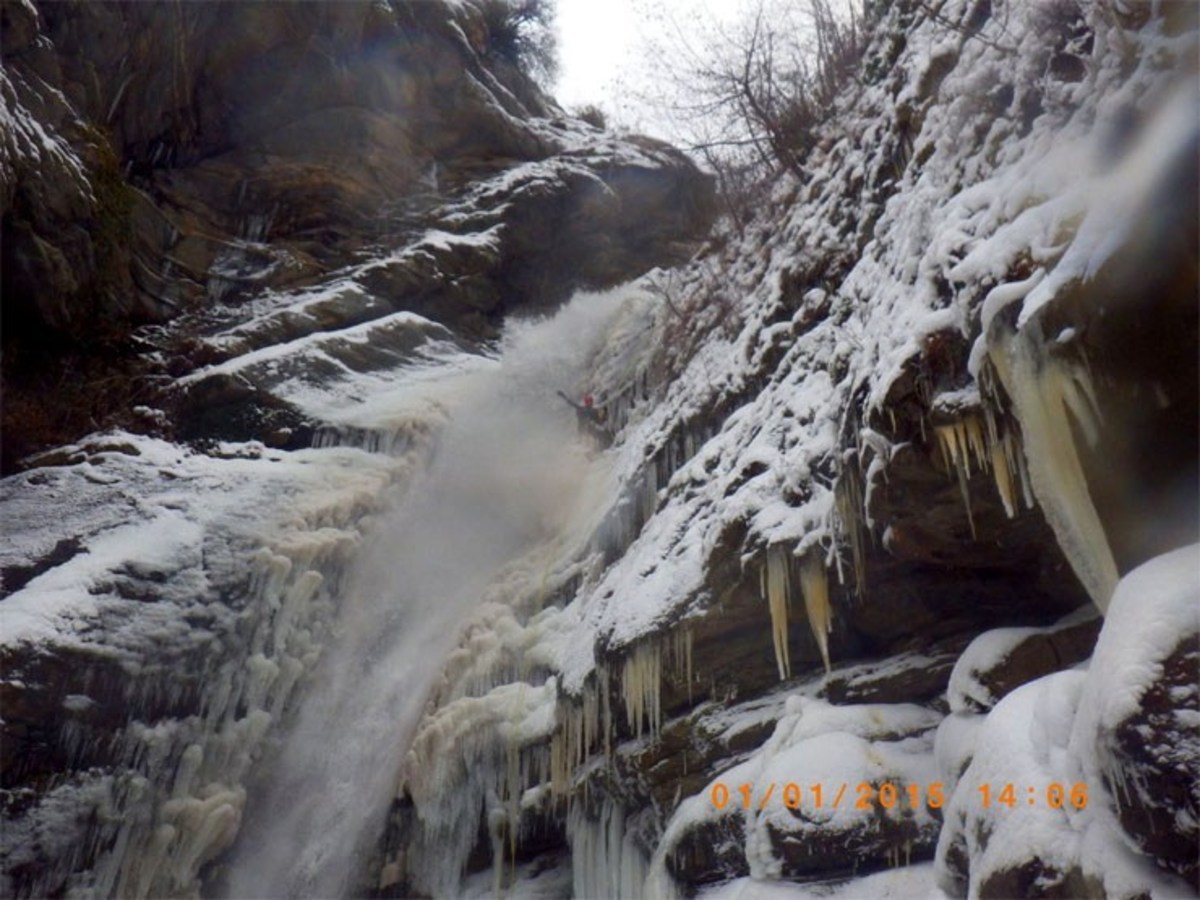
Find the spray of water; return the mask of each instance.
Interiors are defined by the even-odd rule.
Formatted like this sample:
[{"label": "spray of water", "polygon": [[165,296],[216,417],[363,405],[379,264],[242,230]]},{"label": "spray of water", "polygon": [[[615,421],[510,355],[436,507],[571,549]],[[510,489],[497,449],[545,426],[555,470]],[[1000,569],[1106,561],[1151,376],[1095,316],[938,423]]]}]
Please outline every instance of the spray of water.
[{"label": "spray of water", "polygon": [[375,529],[340,599],[335,636],[326,649],[294,722],[273,759],[265,760],[264,796],[252,801],[231,867],[227,888],[230,897],[337,897],[352,891],[377,838],[396,787],[397,771],[422,713],[429,690],[464,621],[494,573],[505,562],[566,525],[591,467],[600,464],[580,447],[571,411],[555,395],[555,390],[579,391],[608,321],[624,299],[621,291],[579,295],[551,319],[510,324],[493,369],[456,378],[450,418],[428,467]]}]

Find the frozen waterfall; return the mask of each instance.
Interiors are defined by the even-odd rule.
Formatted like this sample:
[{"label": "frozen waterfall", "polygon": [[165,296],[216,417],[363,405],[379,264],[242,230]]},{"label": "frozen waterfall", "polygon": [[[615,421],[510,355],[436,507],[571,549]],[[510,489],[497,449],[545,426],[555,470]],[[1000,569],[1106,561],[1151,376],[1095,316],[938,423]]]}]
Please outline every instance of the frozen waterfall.
[{"label": "frozen waterfall", "polygon": [[511,322],[492,365],[466,372],[448,366],[438,394],[448,418],[427,465],[370,529],[371,537],[344,583],[333,635],[301,696],[294,720],[282,728],[277,748],[264,756],[222,892],[231,897],[336,897],[359,888],[396,789],[399,768],[447,653],[455,646],[461,626],[500,566],[565,527],[581,501],[581,489],[602,461],[576,438],[574,417],[554,392],[584,390],[586,366],[599,348],[606,323],[624,299],[619,290],[603,294],[580,294],[551,319]]}]

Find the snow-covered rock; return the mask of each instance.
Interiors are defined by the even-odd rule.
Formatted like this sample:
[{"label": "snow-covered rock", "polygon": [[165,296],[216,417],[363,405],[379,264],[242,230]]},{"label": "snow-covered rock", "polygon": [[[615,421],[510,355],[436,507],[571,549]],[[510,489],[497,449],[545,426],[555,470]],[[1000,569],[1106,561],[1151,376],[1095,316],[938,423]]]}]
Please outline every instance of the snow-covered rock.
[{"label": "snow-covered rock", "polygon": [[1195,640],[1200,627],[1196,576],[1200,559],[1195,545],[1158,557],[1133,571],[1120,581],[1089,667],[1043,677],[1009,693],[973,728],[938,729],[939,757],[951,762],[969,755],[971,762],[955,781],[938,846],[938,879],[944,891],[957,896],[1186,896],[1195,870],[1196,787],[1200,756],[1196,742]]},{"label": "snow-covered rock", "polygon": [[[257,245],[304,222],[255,205],[237,246],[222,249],[207,281],[231,302],[149,335],[188,415],[142,402],[139,421],[195,426],[192,448],[125,435],[68,447],[5,484],[8,516],[26,534],[3,564],[19,589],[0,605],[0,624],[16,636],[5,726],[41,756],[17,763],[5,873],[16,892],[185,893],[220,871],[235,894],[431,893],[564,889],[586,897],[717,890],[778,895],[790,879],[837,896],[911,889],[973,895],[1186,893],[1195,823],[1191,594],[1182,585],[1187,555],[1162,555],[1196,539],[1195,103],[1195,21],[1184,5],[917,3],[872,4],[861,76],[831,112],[799,175],[782,175],[743,223],[719,229],[692,260],[606,294],[579,296],[552,322],[509,321],[500,349],[487,344],[509,302],[563,298],[578,279],[649,266],[630,219],[682,170],[672,150],[521,112],[522,97],[474,66],[486,38],[476,0],[404,5],[469,63],[441,74],[480,104],[470,122],[507,152],[471,150],[420,176],[446,193],[373,251],[308,289],[257,277],[287,266]],[[594,395],[612,447],[581,446],[555,393]],[[598,254],[587,264],[552,240],[564,229]],[[1090,669],[1088,616],[1110,614]],[[204,263],[213,248],[180,241],[181,266]],[[160,177],[187,188],[176,156]]]}]

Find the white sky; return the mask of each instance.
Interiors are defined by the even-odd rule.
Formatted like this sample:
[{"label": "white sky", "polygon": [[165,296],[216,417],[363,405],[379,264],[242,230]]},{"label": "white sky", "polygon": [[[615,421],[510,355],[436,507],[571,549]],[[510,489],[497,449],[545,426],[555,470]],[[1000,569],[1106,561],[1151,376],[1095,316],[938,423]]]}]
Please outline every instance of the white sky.
[{"label": "white sky", "polygon": [[559,42],[560,75],[555,93],[560,103],[569,109],[589,104],[599,106],[613,123],[671,138],[656,121],[653,111],[641,106],[628,89],[645,82],[646,74],[644,60],[647,44],[656,41],[669,43],[675,26],[685,29],[702,19],[729,21],[749,0],[556,0],[556,19]]}]

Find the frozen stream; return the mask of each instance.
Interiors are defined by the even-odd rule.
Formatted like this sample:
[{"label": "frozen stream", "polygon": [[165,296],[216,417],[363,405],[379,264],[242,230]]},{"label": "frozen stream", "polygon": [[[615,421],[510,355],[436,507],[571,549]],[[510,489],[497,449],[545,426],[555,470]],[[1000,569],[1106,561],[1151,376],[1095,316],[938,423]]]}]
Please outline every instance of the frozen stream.
[{"label": "frozen stream", "polygon": [[430,461],[388,513],[380,515],[340,597],[336,630],[274,755],[269,751],[261,763],[262,797],[251,793],[226,888],[229,897],[333,897],[348,894],[364,876],[362,866],[378,838],[396,786],[398,769],[426,703],[428,691],[464,622],[498,567],[564,528],[577,510],[583,487],[596,476],[597,460],[576,438],[573,416],[554,392],[583,389],[586,367],[601,342],[605,323],[620,303],[620,292],[579,296],[552,319],[511,325],[495,365],[473,372],[449,371],[441,392],[449,418]]}]

